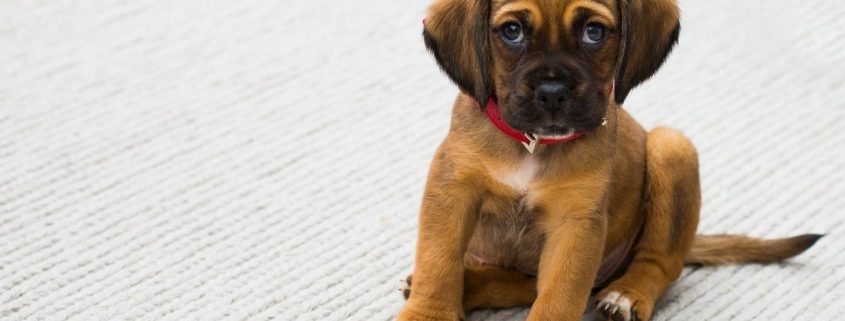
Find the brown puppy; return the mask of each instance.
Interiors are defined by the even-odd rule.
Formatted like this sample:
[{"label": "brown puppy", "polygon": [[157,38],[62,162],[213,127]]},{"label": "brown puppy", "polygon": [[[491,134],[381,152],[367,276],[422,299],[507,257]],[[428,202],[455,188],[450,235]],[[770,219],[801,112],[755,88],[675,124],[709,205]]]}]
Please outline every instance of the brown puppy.
[{"label": "brown puppy", "polygon": [[465,310],[533,305],[528,320],[579,320],[591,294],[597,293],[599,315],[616,320],[649,320],[655,301],[679,275],[685,263],[772,262],[796,255],[811,246],[821,236],[807,235],[789,239],[762,240],[736,236],[696,236],[701,201],[696,150],[688,139],[675,130],[660,128],[647,132],[620,107],[630,90],[654,74],[675,44],[679,31],[679,12],[674,0],[437,0],[425,22],[424,40],[442,69],[462,90],[455,103],[450,131],[433,160],[423,201],[412,291],[397,320],[460,320]]}]

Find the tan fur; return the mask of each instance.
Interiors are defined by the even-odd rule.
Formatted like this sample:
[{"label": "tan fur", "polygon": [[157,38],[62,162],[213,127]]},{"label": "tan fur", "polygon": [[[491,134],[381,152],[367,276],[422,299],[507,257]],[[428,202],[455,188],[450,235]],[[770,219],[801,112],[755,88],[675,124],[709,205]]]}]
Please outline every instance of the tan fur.
[{"label": "tan fur", "polygon": [[[695,237],[701,201],[697,157],[693,144],[679,132],[664,127],[648,132],[618,105],[630,89],[654,74],[675,41],[679,14],[674,0],[599,1],[503,0],[436,0],[425,24],[426,42],[443,70],[462,90],[453,107],[451,129],[433,159],[421,208],[413,287],[397,320],[460,320],[467,309],[500,308],[532,304],[528,321],[579,320],[594,287],[601,286],[598,298],[619,294],[632,303],[626,318],[614,312],[612,302],[599,304],[600,316],[623,320],[648,320],[659,297],[678,276],[685,263],[766,262],[793,256],[809,246],[807,239],[766,241],[737,237]],[[517,57],[489,33],[508,20],[527,14],[534,25],[533,35],[546,41],[543,47],[566,52],[576,40],[562,36],[572,34],[577,12],[588,12],[588,18],[628,30],[610,37],[605,45],[594,50],[590,72],[603,86],[617,83],[616,97],[599,88],[607,101],[606,124],[572,143],[540,146],[534,155],[490,124],[480,105],[494,92],[502,100],[507,100]],[[630,240],[637,240],[624,269],[607,284],[596,284],[599,266],[616,250]],[[573,89],[584,96],[594,87],[580,86]],[[623,45],[627,34],[634,46]]]},{"label": "tan fur", "polygon": [[600,21],[610,26],[614,26],[616,20],[613,13],[607,6],[588,0],[582,0],[575,2],[571,2],[566,8],[563,21],[563,27],[566,28],[575,24],[576,20],[576,15],[582,10],[590,10],[593,14],[591,19]]},{"label": "tan fur", "polygon": [[774,263],[798,255],[816,243],[824,235],[812,234],[807,234],[788,238],[776,239],[765,239],[753,238],[742,235],[701,235],[697,236],[691,250],[686,256],[685,263],[693,265],[716,265],[732,263]]},{"label": "tan fur", "polygon": [[491,20],[493,25],[500,25],[517,17],[517,15],[527,15],[531,22],[531,24],[537,28],[543,28],[543,22],[544,24],[543,16],[537,4],[530,2],[522,1],[520,2],[512,2],[502,6],[495,14]]}]

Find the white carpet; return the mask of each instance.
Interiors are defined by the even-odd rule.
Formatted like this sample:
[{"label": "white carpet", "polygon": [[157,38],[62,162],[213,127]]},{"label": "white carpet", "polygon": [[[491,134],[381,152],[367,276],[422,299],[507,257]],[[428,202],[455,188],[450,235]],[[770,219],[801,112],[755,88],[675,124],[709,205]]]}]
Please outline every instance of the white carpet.
[{"label": "white carpet", "polygon": [[[446,131],[455,90],[425,51],[420,34],[427,0],[202,1],[198,0],[68,1],[12,0],[0,2],[0,320],[391,320],[402,304],[397,281],[412,269],[418,206],[430,157]],[[743,233],[772,237],[807,232],[831,234],[810,251],[788,263],[687,270],[659,305],[658,320],[841,320],[845,314],[845,196],[845,7],[840,0],[685,1],[681,43],[658,76],[631,95],[626,107],[648,127],[664,123],[686,131],[700,150],[705,203],[700,231]],[[526,309],[474,313],[469,320],[523,320]]]}]

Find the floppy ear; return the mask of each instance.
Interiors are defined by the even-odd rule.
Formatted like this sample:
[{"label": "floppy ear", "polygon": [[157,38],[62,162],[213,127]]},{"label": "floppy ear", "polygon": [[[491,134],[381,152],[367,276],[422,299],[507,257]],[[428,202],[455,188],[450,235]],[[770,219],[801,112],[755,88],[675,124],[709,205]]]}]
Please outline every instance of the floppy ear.
[{"label": "floppy ear", "polygon": [[489,24],[490,0],[438,0],[432,5],[428,16],[424,22],[424,30],[423,34],[426,45],[429,50],[435,57],[440,67],[462,91],[474,97],[483,108],[492,93],[492,87],[490,79],[490,47],[489,36],[490,28]]},{"label": "floppy ear", "polygon": [[680,30],[679,11],[675,0],[619,0],[618,2],[621,24],[620,62],[616,77],[615,94],[615,99],[618,104],[622,104],[631,90],[652,76],[660,67],[677,42]]}]

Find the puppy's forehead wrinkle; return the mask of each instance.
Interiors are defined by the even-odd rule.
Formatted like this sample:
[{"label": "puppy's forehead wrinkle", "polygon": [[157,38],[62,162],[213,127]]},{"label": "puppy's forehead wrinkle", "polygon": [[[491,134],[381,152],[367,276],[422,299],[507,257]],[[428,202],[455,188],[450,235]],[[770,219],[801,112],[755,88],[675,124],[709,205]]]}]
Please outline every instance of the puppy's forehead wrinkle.
[{"label": "puppy's forehead wrinkle", "polygon": [[492,21],[493,25],[500,25],[514,17],[521,20],[523,19],[527,19],[526,24],[527,22],[532,29],[541,29],[543,25],[543,16],[540,9],[530,1],[522,1],[516,1],[503,5],[493,13]]},{"label": "puppy's forehead wrinkle", "polygon": [[522,2],[526,0],[494,0],[492,3],[494,7],[494,8],[498,8],[507,4],[509,4],[515,2]]},{"label": "puppy's forehead wrinkle", "polygon": [[575,1],[568,5],[563,15],[564,19],[563,23],[565,27],[570,27],[574,26],[578,18],[586,14],[593,16],[597,16],[603,23],[615,25],[615,10],[612,10],[608,5],[591,0],[578,0],[580,1]]}]

